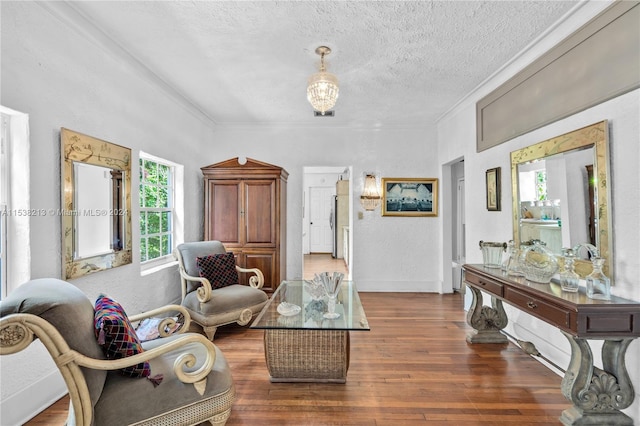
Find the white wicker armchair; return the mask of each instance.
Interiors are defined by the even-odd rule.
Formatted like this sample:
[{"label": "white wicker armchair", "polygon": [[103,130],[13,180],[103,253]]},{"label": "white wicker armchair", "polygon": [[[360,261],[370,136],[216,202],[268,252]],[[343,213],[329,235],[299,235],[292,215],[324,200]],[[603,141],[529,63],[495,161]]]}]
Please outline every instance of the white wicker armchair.
[{"label": "white wicker armchair", "polygon": [[[168,338],[162,330],[174,321],[170,317],[160,325],[162,338],[143,343],[144,352],[116,360],[107,360],[94,335],[93,322],[94,311],[93,304],[84,293],[70,283],[55,279],[38,279],[25,283],[0,303],[0,355],[17,353],[29,346],[37,337],[41,340],[59,369],[67,385],[71,401],[67,425],[193,425],[208,421],[215,425],[224,425],[230,414],[235,395],[235,389],[228,364],[219,349],[202,335],[186,332],[190,321],[188,312],[181,306],[171,305],[129,318],[134,321],[168,312],[181,312],[185,318],[185,326]],[[116,370],[149,360],[153,374],[162,374],[164,378],[159,386],[155,387],[147,379],[126,377]]]},{"label": "white wicker armchair", "polygon": [[235,266],[237,272],[253,274],[249,277],[249,285],[236,284],[214,289],[208,279],[199,276],[197,258],[210,255],[227,253],[223,244],[218,241],[201,241],[179,244],[174,252],[174,256],[178,261],[182,287],[182,304],[190,313],[192,321],[200,325],[209,339],[213,341],[216,330],[220,326],[233,323],[245,325],[250,322],[254,314],[259,313],[268,300],[267,294],[261,289],[264,283],[264,277],[260,269],[254,268],[247,269]]}]

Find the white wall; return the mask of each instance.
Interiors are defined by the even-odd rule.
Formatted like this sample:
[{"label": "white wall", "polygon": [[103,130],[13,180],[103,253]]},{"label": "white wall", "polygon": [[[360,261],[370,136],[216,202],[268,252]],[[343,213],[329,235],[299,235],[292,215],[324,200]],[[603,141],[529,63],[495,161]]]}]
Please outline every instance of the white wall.
[{"label": "white wall", "polygon": [[[467,263],[482,263],[481,251],[475,249],[478,240],[507,241],[512,237],[511,204],[510,152],[605,119],[610,121],[610,138],[611,170],[615,285],[611,291],[614,295],[640,301],[640,285],[638,281],[640,274],[640,208],[640,171],[637,166],[640,160],[640,89],[631,92],[477,154],[475,152],[475,102],[506,80],[531,60],[607,6],[605,2],[589,2],[563,25],[552,32],[518,60],[513,62],[479,88],[439,122],[438,135],[440,162],[445,164],[463,155],[465,159],[467,222]],[[509,319],[508,332],[520,339],[533,342],[542,354],[563,368],[568,365],[570,350],[568,342],[558,330],[521,311],[505,306]],[[485,169],[500,166],[503,171],[502,194],[502,212],[487,212],[484,207],[484,177]],[[636,389],[636,400],[625,412],[636,421],[640,421],[640,402],[638,389],[640,385],[640,344],[637,339],[629,346],[626,357],[629,373]],[[595,358],[599,364],[601,341],[590,342]]]},{"label": "white wall", "polygon": [[[155,83],[148,74],[123,59],[108,41],[92,37],[91,33],[78,34],[78,27],[56,17],[47,9],[35,2],[2,2],[2,75],[0,104],[29,114],[31,139],[31,209],[60,209],[60,127],[65,127],[131,148],[133,157],[132,205],[134,224],[138,216],[138,152],[142,150],[185,166],[185,204],[186,208],[185,239],[195,240],[202,238],[202,187],[200,170],[204,149],[212,140],[212,124],[184,105],[178,103]],[[0,425],[18,424],[48,405],[65,391],[46,352],[36,345],[27,352],[3,357],[0,363],[1,381]],[[133,264],[71,281],[94,299],[101,292],[106,292],[121,302],[129,313],[141,312],[179,299],[181,295],[176,267],[141,277],[139,262],[138,227],[133,226]],[[31,278],[61,277],[61,218],[56,216],[31,217]]]},{"label": "white wall", "polygon": [[[218,127],[215,131],[216,151],[211,154],[211,163],[238,156],[245,156],[283,167],[289,172],[287,188],[287,278],[301,277],[303,256],[302,221],[304,166],[342,167],[346,164],[352,166],[353,208],[351,212],[353,223],[353,277],[361,291],[440,291],[442,282],[437,268],[441,260],[438,244],[441,217],[426,217],[410,218],[381,216],[380,209],[368,213],[360,206],[359,199],[363,186],[363,172],[375,170],[385,177],[438,177],[437,159],[425,141],[433,140],[435,134],[429,129],[330,129],[321,127],[304,129],[266,126],[258,128],[238,127]],[[358,211],[363,213],[363,219],[358,219]]]}]

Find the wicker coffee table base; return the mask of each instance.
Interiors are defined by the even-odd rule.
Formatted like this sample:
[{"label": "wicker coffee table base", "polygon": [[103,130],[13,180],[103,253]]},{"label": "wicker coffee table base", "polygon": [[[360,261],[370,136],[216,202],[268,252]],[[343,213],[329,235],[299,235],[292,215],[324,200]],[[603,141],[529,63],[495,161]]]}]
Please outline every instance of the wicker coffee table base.
[{"label": "wicker coffee table base", "polygon": [[345,383],[349,362],[349,332],[340,330],[308,330],[266,329],[264,337],[265,358],[271,382],[320,382]]}]

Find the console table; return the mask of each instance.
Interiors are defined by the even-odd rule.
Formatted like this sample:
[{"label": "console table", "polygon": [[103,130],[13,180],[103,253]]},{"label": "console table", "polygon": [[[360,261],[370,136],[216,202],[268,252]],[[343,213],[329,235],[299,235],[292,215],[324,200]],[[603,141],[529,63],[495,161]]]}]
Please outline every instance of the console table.
[{"label": "console table", "polygon": [[[583,287],[576,293],[563,292],[557,283],[542,284],[528,281],[522,277],[512,277],[498,269],[466,264],[463,268],[465,280],[473,295],[472,305],[467,315],[467,322],[474,329],[467,337],[468,343],[499,343],[508,341],[501,331],[507,324],[508,320],[502,305],[503,301],[558,328],[569,341],[571,349],[571,359],[562,381],[562,393],[574,405],[561,413],[560,421],[566,425],[633,425],[633,420],[619,410],[630,406],[634,399],[634,389],[625,364],[625,353],[632,340],[640,336],[640,302],[633,301],[613,296],[610,301],[593,300],[587,297]],[[588,339],[604,340],[602,348],[603,369],[595,367]],[[482,290],[491,296],[491,306],[483,306]]]}]

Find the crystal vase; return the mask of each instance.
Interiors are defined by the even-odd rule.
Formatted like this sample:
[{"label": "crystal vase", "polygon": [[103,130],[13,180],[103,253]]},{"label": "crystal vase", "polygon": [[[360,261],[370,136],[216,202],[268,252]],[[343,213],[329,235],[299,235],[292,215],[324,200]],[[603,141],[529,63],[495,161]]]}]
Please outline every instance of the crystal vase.
[{"label": "crystal vase", "polygon": [[334,272],[331,274],[326,272],[315,275],[314,281],[321,283],[326,293],[328,299],[327,304],[327,312],[323,314],[323,317],[329,319],[335,319],[339,317],[339,313],[335,312],[337,296],[338,295],[344,274],[338,272]]},{"label": "crystal vase", "polygon": [[564,260],[564,269],[560,274],[561,288],[563,291],[570,292],[577,292],[579,288],[579,275],[575,272],[574,268],[575,256],[573,249],[568,248],[563,250]]},{"label": "crystal vase", "polygon": [[482,251],[483,257],[483,263],[485,267],[490,268],[501,268],[502,264],[502,253],[506,250],[507,244],[502,242],[486,242],[481,240],[479,243],[479,246]]},{"label": "crystal vase", "polygon": [[605,262],[605,258],[596,257],[592,258],[593,271],[586,278],[587,295],[589,298],[603,300],[610,300],[611,296],[610,291],[610,279],[603,273],[602,268]]},{"label": "crystal vase", "polygon": [[507,255],[506,266],[505,270],[509,276],[523,276],[523,274],[520,265],[520,250],[516,246],[514,241],[510,240],[507,247]]}]

